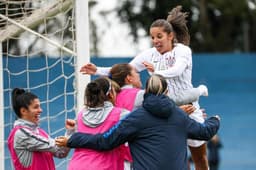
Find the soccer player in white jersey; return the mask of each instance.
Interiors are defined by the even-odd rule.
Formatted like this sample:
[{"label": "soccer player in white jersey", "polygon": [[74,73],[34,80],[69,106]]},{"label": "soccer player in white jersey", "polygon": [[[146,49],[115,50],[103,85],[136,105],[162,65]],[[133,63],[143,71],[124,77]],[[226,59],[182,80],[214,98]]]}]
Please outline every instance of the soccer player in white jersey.
[{"label": "soccer player in white jersey", "polygon": [[[191,81],[192,69],[192,53],[189,45],[190,41],[190,37],[186,23],[187,13],[181,11],[182,7],[178,6],[171,10],[168,15],[167,20],[163,19],[159,19],[153,22],[150,28],[150,34],[152,39],[153,47],[144,51],[136,56],[130,63],[133,66],[140,72],[141,71],[147,69],[150,74],[159,74],[165,77],[168,83],[169,89],[169,95],[178,105],[192,102],[197,109],[189,116],[199,122],[204,122],[203,114],[198,103],[198,99],[200,95],[208,96],[208,91],[205,85],[201,85],[197,88],[193,88]],[[192,140],[188,139],[188,143],[195,166],[196,170],[208,170],[208,164],[205,141]],[[104,67],[96,67],[93,63],[88,63],[82,67],[80,71],[85,74],[89,74],[108,75],[110,68]]]}]

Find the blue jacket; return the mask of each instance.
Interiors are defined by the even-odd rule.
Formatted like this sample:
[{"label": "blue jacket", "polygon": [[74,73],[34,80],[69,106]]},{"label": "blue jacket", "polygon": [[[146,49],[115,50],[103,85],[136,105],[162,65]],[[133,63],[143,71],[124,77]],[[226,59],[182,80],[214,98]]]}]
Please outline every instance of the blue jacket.
[{"label": "blue jacket", "polygon": [[81,147],[102,150],[110,150],[128,141],[133,158],[133,164],[134,170],[188,170],[187,159],[187,138],[203,140],[209,140],[218,131],[219,125],[219,121],[216,117],[212,117],[206,120],[204,124],[201,124],[192,119],[185,113],[175,105],[175,103],[166,96],[163,95],[157,96],[150,94],[145,94],[144,97],[143,107],[139,108],[131,113],[108,131],[103,134],[92,135],[83,133],[76,133],[71,136],[68,141],[68,147],[75,148]]}]

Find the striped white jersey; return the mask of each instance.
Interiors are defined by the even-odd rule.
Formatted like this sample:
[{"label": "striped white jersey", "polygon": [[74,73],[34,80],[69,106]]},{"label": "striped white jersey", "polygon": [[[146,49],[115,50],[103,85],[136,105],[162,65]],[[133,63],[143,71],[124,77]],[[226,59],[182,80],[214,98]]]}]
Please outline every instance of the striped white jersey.
[{"label": "striped white jersey", "polygon": [[[139,72],[147,68],[142,64],[145,60],[146,61],[154,65],[154,70],[155,68],[154,74],[159,74],[166,78],[166,79],[168,83],[169,93],[176,96],[177,95],[183,91],[193,88],[191,81],[192,69],[192,53],[190,48],[189,47],[179,43],[174,45],[176,46],[171,50],[163,54],[161,54],[155,49],[157,48],[151,48],[147,50],[144,51],[136,56],[130,63],[132,65],[136,68]],[[148,73],[151,74],[153,73]]]},{"label": "striped white jersey", "polygon": [[[192,70],[192,53],[190,48],[178,42],[173,49],[161,55],[154,47],[146,50],[137,55],[130,63],[130,64],[136,68],[139,73],[147,68],[141,63],[146,61],[154,65],[154,74],[159,74],[166,78],[168,84],[169,96],[179,105],[195,102],[199,99],[200,93],[199,89],[193,87],[191,82]],[[108,75],[110,67],[97,67],[97,71],[96,74],[103,75]],[[150,71],[149,74],[153,74]]]}]

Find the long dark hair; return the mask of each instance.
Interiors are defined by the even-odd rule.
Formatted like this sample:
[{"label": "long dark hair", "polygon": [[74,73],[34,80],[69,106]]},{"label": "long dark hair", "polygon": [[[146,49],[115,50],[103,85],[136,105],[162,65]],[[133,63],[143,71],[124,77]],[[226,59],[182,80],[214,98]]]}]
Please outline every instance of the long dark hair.
[{"label": "long dark hair", "polygon": [[174,32],[175,34],[175,38],[173,43],[181,43],[188,46],[190,43],[190,38],[189,31],[187,26],[187,22],[188,12],[182,12],[182,6],[177,6],[174,8],[169,12],[166,20],[164,19],[158,19],[156,20],[152,23],[150,28],[155,27],[162,27],[164,31],[165,32],[169,34],[169,33]]},{"label": "long dark hair", "polygon": [[18,88],[14,88],[12,92],[12,103],[13,109],[16,115],[20,118],[21,116],[20,109],[23,108],[28,109],[29,106],[34,99],[38,99],[38,97],[34,94],[30,92],[27,92],[23,89]]},{"label": "long dark hair", "polygon": [[100,77],[89,83],[88,84],[85,91],[85,97],[84,95],[85,105],[88,107],[99,107],[104,105],[104,101],[106,101],[111,90],[111,81],[109,80],[105,77]]},{"label": "long dark hair", "polygon": [[179,5],[174,8],[168,13],[167,20],[172,26],[175,33],[176,38],[179,43],[182,43],[188,46],[189,46],[190,42],[190,38],[189,31],[187,25],[187,18],[189,13],[187,12],[182,12],[182,6]]},{"label": "long dark hair", "polygon": [[125,80],[128,75],[131,75],[132,67],[130,64],[126,63],[122,63],[120,64],[116,64],[113,66],[112,67],[110,71],[111,77],[112,80],[114,81],[121,87],[125,85]]}]

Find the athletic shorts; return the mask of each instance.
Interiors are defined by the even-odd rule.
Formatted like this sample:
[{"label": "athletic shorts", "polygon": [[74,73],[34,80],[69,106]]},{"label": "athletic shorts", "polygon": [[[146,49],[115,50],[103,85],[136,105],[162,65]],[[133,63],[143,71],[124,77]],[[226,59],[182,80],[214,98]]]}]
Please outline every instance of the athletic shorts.
[{"label": "athletic shorts", "polygon": [[[199,102],[194,102],[193,105],[197,108],[194,112],[189,115],[190,117],[191,118],[200,123],[203,123],[204,121],[203,113],[200,109],[200,107],[198,103]],[[194,147],[198,147],[204,144],[206,141],[199,140],[189,139],[188,138],[187,142],[189,146]]]}]

